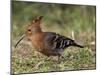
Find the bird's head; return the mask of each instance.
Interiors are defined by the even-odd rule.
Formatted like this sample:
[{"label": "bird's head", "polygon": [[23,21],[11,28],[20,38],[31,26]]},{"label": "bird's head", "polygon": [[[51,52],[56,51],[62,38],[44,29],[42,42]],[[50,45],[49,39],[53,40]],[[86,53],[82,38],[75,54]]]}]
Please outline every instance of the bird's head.
[{"label": "bird's head", "polygon": [[41,28],[40,27],[41,21],[43,16],[40,16],[34,19],[33,20],[30,24],[30,25],[27,26],[26,33],[21,36],[21,37],[16,44],[15,47],[17,47],[17,46],[23,38],[27,36],[29,38],[36,33],[41,32],[42,32]]},{"label": "bird's head", "polygon": [[30,23],[32,24],[28,25],[26,31],[27,29],[26,34],[29,36],[35,34],[33,33],[41,32],[42,31],[40,27],[41,21],[43,17],[44,16],[40,16],[36,18]]}]

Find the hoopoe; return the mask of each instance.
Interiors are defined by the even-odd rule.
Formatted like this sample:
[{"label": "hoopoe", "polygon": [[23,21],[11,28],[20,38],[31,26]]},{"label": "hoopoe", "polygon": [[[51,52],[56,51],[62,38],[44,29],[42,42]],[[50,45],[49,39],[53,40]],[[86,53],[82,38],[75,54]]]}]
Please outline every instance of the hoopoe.
[{"label": "hoopoe", "polygon": [[19,40],[15,46],[16,47],[21,40],[25,37],[26,37],[30,40],[32,44],[38,52],[39,52],[47,56],[59,56],[60,57],[64,51],[64,49],[71,46],[74,46],[82,48],[84,47],[80,45],[75,42],[74,40],[67,37],[63,36],[59,34],[57,34],[53,32],[44,32],[42,31],[40,26],[42,18],[42,16],[40,16],[38,17],[32,21],[30,25],[28,25],[27,30],[25,35],[24,33],[24,37],[23,35],[20,40]]}]

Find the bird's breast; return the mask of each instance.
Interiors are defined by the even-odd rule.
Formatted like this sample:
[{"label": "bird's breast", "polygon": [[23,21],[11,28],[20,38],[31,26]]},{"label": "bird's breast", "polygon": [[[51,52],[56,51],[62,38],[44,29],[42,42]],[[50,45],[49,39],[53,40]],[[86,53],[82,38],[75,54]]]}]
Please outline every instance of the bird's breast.
[{"label": "bird's breast", "polygon": [[33,45],[37,50],[41,51],[42,50],[44,46],[42,45],[44,45],[43,41],[44,37],[44,34],[36,34],[31,37],[31,41]]}]

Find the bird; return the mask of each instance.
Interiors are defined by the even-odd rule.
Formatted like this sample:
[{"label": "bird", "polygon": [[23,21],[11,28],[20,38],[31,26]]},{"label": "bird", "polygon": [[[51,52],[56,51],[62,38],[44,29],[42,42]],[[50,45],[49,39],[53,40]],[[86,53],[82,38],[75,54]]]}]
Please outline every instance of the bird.
[{"label": "bird", "polygon": [[28,39],[28,41],[29,39],[36,50],[37,51],[43,54],[44,55],[49,56],[47,57],[52,56],[58,56],[58,57],[62,56],[62,54],[66,48],[73,46],[75,47],[84,48],[84,46],[77,44],[75,40],[72,39],[56,33],[54,32],[46,32],[42,31],[41,24],[41,23],[43,16],[38,16],[40,17],[36,17],[36,18],[31,21],[33,22],[30,22],[30,23],[27,27],[25,34],[23,34],[23,35],[18,41],[15,46],[16,49],[17,46],[24,37],[27,37]]}]

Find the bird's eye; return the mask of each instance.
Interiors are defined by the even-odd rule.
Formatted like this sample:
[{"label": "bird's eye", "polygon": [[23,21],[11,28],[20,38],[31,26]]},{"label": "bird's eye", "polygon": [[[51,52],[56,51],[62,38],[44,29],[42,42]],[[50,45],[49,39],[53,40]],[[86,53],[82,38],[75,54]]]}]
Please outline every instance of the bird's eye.
[{"label": "bird's eye", "polygon": [[30,29],[27,31],[32,31]]}]

